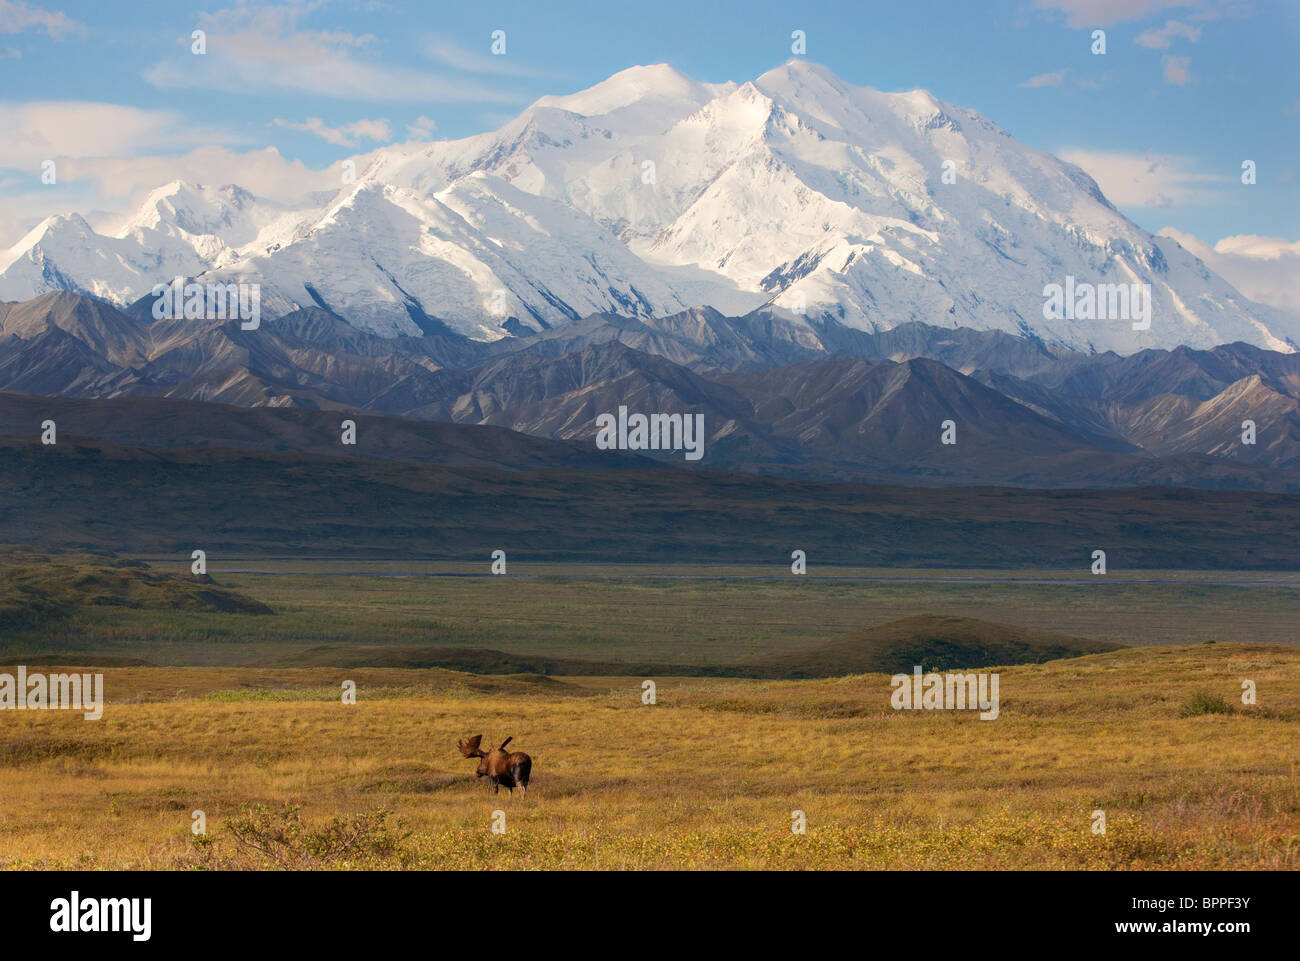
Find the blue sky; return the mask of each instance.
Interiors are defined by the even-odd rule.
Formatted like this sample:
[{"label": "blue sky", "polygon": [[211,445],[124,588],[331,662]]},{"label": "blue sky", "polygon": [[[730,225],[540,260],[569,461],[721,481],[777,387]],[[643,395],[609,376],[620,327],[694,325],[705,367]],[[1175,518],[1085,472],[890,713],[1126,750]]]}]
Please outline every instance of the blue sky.
[{"label": "blue sky", "polygon": [[[53,212],[123,209],[140,190],[175,178],[215,177],[270,194],[311,183],[313,171],[394,140],[464,136],[496,127],[542,94],[577,91],[633,64],[667,62],[699,80],[743,82],[790,58],[792,30],[805,31],[808,59],[824,64],[851,82],[891,90],[925,87],[949,102],[977,109],[1022,141],[1083,165],[1130,217],[1153,232],[1167,226],[1209,242],[1240,234],[1300,242],[1300,119],[1300,3],[1283,0],[1014,0],[796,5],[788,2],[520,3],[481,4],[352,0],[212,6],[164,0],[110,3],[75,0],[0,0],[0,155],[0,246],[17,241],[16,231]],[[51,156],[60,160],[58,187],[40,185],[40,161]],[[1239,171],[1245,158],[1256,162],[1258,183],[1243,187]],[[194,57],[189,33],[206,29],[208,55]],[[506,31],[506,56],[490,54],[493,30]],[[1093,29],[1106,30],[1106,54],[1091,53]]]}]

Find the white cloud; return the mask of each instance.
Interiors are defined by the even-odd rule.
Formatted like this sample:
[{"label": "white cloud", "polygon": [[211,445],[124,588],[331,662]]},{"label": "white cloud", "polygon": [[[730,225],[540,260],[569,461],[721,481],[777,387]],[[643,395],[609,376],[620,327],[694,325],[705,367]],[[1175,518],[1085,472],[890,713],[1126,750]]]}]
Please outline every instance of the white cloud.
[{"label": "white cloud", "polygon": [[0,103],[0,129],[6,132],[0,139],[0,168],[33,169],[50,159],[127,156],[156,150],[184,148],[201,144],[246,142],[247,138],[230,132],[191,124],[179,112],[134,107],[107,103],[71,101],[38,101],[21,103]]},{"label": "white cloud", "polygon": [[16,243],[37,223],[48,213],[44,206],[36,204],[37,198],[16,198],[4,194],[0,194],[0,241],[0,254]]},{"label": "white cloud", "polygon": [[1058,71],[1036,75],[1017,85],[1021,88],[1036,88],[1059,87],[1068,83],[1076,88],[1089,89],[1100,89],[1106,77],[1105,73],[1099,78],[1093,78],[1081,76],[1069,68],[1064,68]]},{"label": "white cloud", "polygon": [[1068,72],[1068,68],[1057,71],[1037,75],[1017,85],[1020,87],[1025,88],[1057,87],[1063,83]]},{"label": "white cloud", "polygon": [[100,186],[101,206],[128,204],[133,196],[177,179],[203,184],[223,184],[235,182],[257,195],[274,199],[290,199],[315,190],[336,189],[341,182],[337,163],[321,170],[314,170],[300,161],[286,159],[273,147],[241,152],[222,147],[200,147],[180,156],[153,156],[129,158],[99,158],[69,163],[70,176],[94,181]]},{"label": "white cloud", "polygon": [[1066,15],[1068,25],[1073,28],[1102,27],[1140,18],[1171,8],[1199,7],[1205,5],[1195,0],[1033,0],[1034,9],[1059,11]]},{"label": "white cloud", "polygon": [[427,116],[422,115],[414,121],[406,126],[406,131],[409,138],[413,140],[427,140],[431,139],[436,127],[435,121]]},{"label": "white cloud", "polygon": [[1242,18],[1252,15],[1251,4],[1242,0],[1033,0],[1032,8],[1044,11],[1056,11],[1064,14],[1071,28],[1107,27],[1116,24],[1139,19],[1167,10],[1184,9],[1190,10],[1185,19],[1207,22],[1228,18]]},{"label": "white cloud", "polygon": [[275,126],[313,134],[330,143],[340,146],[355,147],[363,140],[371,140],[383,143],[392,139],[391,129],[387,121],[383,119],[370,120],[364,119],[334,127],[327,126],[321,118],[311,117],[304,122],[297,122],[277,118],[272,122]]},{"label": "white cloud", "polygon": [[[26,231],[50,214],[97,210],[133,211],[151,190],[177,179],[197,184],[220,185],[235,182],[259,197],[288,202],[312,192],[337,190],[341,182],[341,161],[323,169],[313,169],[299,161],[286,159],[273,147],[241,152],[220,146],[205,146],[177,156],[99,157],[60,161],[58,186],[42,186],[35,174],[29,179],[33,186],[21,194],[13,191],[24,183],[10,178],[0,184],[0,250],[17,242]],[[357,169],[364,169],[366,157],[357,157]],[[97,217],[97,222],[111,223],[116,217]]]},{"label": "white cloud", "polygon": [[1157,30],[1153,28],[1146,31],[1135,38],[1134,43],[1140,46],[1150,49],[1168,49],[1175,38],[1182,38],[1194,43],[1199,41],[1202,31],[1201,27],[1193,27],[1175,20],[1167,20],[1163,28]]},{"label": "white cloud", "polygon": [[515,95],[475,80],[460,80],[392,64],[375,57],[363,58],[357,54],[375,43],[374,36],[298,29],[299,21],[315,8],[311,6],[240,8],[201,15],[198,25],[207,32],[207,54],[198,57],[190,52],[188,37],[173,56],[166,58],[144,71],[144,79],[161,89],[200,88],[240,93],[264,94],[270,91],[288,91],[350,100],[505,103],[519,100]]},{"label": "white cloud", "polygon": [[1222,238],[1212,247],[1193,236],[1166,226],[1158,234],[1175,240],[1252,300],[1295,314],[1300,303],[1300,242],[1254,235],[1239,235]]},{"label": "white cloud", "polygon": [[465,72],[508,76],[531,77],[548,76],[547,72],[520,63],[517,58],[507,52],[499,55],[490,53],[482,54],[469,51],[458,45],[437,37],[424,41],[423,52],[427,58],[437,63]]},{"label": "white cloud", "polygon": [[1057,153],[1063,159],[1080,167],[1097,181],[1106,197],[1119,207],[1167,207],[1182,204],[1198,204],[1214,201],[1214,194],[1209,188],[1216,184],[1228,182],[1233,178],[1220,175],[1197,173],[1188,159],[1169,155],[1141,155],[1094,151],[1078,148],[1064,148]]},{"label": "white cloud", "polygon": [[1212,0],[1212,5],[1208,8],[1192,14],[1188,15],[1188,19],[1206,22],[1210,22],[1225,19],[1246,19],[1253,15],[1252,0]]},{"label": "white cloud", "polygon": [[1195,81],[1191,73],[1189,57],[1164,56],[1162,60],[1163,66],[1163,77],[1166,83],[1178,86],[1185,86]]},{"label": "white cloud", "polygon": [[0,0],[0,33],[15,34],[31,29],[42,30],[52,39],[61,40],[69,34],[83,34],[87,31],[84,26],[61,12],[49,12],[19,0]]}]

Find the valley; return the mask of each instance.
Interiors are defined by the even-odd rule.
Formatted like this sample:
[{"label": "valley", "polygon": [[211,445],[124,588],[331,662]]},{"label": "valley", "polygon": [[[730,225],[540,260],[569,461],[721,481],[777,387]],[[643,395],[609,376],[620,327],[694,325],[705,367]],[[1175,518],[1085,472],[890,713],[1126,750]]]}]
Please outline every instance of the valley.
[{"label": "valley", "polygon": [[1023,654],[1017,630],[1045,640],[1068,634],[1097,648],[1214,643],[1297,644],[1291,616],[1300,597],[1300,572],[1117,571],[1100,578],[1083,571],[964,571],[843,568],[810,562],[808,575],[791,575],[788,561],[765,565],[601,564],[541,563],[512,558],[506,576],[490,575],[488,557],[460,562],[308,557],[211,555],[207,580],[191,575],[189,554],[130,557],[8,550],[0,567],[10,591],[0,597],[1,657],[18,664],[25,658],[133,658],[160,666],[441,666],[473,672],[561,674],[597,661],[605,674],[653,665],[657,672],[719,674],[754,659],[766,663],[785,658],[787,672],[814,663],[811,653],[842,641],[857,653],[842,670],[894,669],[898,664],[871,659],[873,651],[925,647],[926,638],[954,638],[970,652],[970,667]]}]

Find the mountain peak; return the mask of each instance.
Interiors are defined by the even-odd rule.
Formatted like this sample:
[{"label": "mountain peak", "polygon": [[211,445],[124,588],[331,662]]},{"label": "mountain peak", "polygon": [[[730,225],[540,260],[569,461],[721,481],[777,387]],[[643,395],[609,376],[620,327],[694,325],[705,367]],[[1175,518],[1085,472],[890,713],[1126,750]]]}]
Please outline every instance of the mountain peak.
[{"label": "mountain peak", "polygon": [[600,116],[648,100],[686,102],[698,107],[736,85],[732,84],[710,84],[698,82],[666,63],[629,67],[586,89],[567,95],[542,97],[535,103],[534,107],[554,107],[587,116]]},{"label": "mountain peak", "polygon": [[95,234],[93,228],[79,213],[72,212],[48,216],[35,226],[10,249],[10,253],[18,254],[38,244],[52,234],[59,232],[69,232],[78,237],[89,237]]},{"label": "mountain peak", "polygon": [[845,83],[834,71],[822,64],[799,57],[792,57],[783,63],[761,75],[759,79],[775,74],[782,74],[790,76],[814,77],[827,82]]},{"label": "mountain peak", "polygon": [[792,58],[784,63],[767,71],[758,77],[755,83],[762,90],[777,89],[792,93],[813,89],[824,91],[832,91],[842,95],[852,87],[831,70],[823,65],[800,58]]}]

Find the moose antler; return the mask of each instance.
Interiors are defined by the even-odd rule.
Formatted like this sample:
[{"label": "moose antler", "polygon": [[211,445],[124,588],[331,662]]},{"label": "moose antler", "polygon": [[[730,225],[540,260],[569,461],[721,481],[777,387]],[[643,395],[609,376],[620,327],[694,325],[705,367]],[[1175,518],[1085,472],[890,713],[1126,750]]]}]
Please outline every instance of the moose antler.
[{"label": "moose antler", "polygon": [[458,746],[464,757],[468,758],[473,757],[483,757],[484,753],[479,746],[483,735],[479,734],[472,737],[467,740],[458,741]]}]

